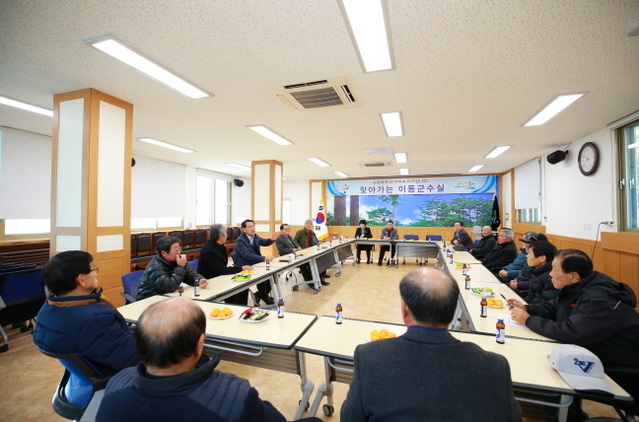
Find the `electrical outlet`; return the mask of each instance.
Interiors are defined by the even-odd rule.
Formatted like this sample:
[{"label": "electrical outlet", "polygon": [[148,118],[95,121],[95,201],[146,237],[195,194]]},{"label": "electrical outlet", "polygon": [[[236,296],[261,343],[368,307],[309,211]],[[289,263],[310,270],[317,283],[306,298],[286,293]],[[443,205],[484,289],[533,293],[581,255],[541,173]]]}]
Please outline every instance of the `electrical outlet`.
[{"label": "electrical outlet", "polygon": [[615,223],[612,221],[604,221],[600,224],[603,224],[611,226]]}]

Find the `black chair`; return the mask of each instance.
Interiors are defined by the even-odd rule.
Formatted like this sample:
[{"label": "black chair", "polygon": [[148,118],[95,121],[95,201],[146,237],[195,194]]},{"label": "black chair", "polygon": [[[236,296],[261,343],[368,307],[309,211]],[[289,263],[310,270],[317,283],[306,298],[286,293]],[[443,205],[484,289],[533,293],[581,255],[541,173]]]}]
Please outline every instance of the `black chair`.
[{"label": "black chair", "polygon": [[[19,271],[0,273],[0,332],[3,336],[4,342],[3,346],[0,346],[0,353],[7,351],[9,347],[8,342],[8,337],[2,328],[4,325],[22,323],[34,319],[45,301],[44,282],[40,270],[36,269],[28,269]],[[20,327],[22,332],[29,330],[33,328],[33,321]]]},{"label": "black chair", "polygon": [[67,419],[74,420],[93,420],[88,413],[96,413],[102,398],[104,389],[111,375],[104,375],[80,354],[61,354],[37,348],[45,355],[57,359],[64,366],[65,371],[52,399],[52,407],[57,414]]}]

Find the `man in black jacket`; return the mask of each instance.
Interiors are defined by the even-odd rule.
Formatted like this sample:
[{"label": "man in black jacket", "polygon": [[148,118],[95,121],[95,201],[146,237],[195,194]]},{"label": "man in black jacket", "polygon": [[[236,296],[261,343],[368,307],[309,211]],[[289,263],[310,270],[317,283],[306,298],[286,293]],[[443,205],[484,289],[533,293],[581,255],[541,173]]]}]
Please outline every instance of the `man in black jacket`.
[{"label": "man in black jacket", "polygon": [[182,282],[192,286],[197,279],[202,290],[208,286],[208,280],[191,268],[187,263],[187,259],[186,255],[181,253],[181,248],[179,239],[172,236],[164,236],[159,238],[156,245],[157,255],[149,262],[141,279],[138,288],[137,300],[144,299],[159,294],[170,293],[175,292]]},{"label": "man in black jacket", "polygon": [[[228,266],[228,260],[227,251],[224,245],[228,237],[227,232],[227,227],[222,224],[215,224],[210,227],[209,234],[209,240],[205,243],[200,252],[197,271],[203,276],[209,279],[217,276],[234,274],[244,270],[251,270],[254,268],[248,265],[242,266]],[[247,305],[248,289],[225,299],[225,303],[229,303],[241,305]]]},{"label": "man in black jacket", "polygon": [[494,247],[496,243],[496,239],[493,235],[491,227],[487,226],[483,226],[481,230],[482,237],[476,246],[469,250],[469,251],[476,259],[480,260],[484,258]]},{"label": "man in black jacket", "polygon": [[[639,313],[634,309],[637,305],[636,295],[628,285],[617,282],[606,275],[593,270],[592,261],[583,251],[572,249],[558,251],[553,261],[551,274],[552,283],[560,292],[557,299],[537,304],[526,305],[515,299],[508,300],[516,307],[512,311],[512,316],[515,321],[530,328],[532,331],[563,343],[575,344],[586,348],[599,357],[605,368],[616,367],[639,368]],[[630,394],[639,404],[639,375],[610,372],[609,376]],[[635,405],[635,414],[639,407]]]},{"label": "man in black jacket", "polygon": [[503,267],[514,261],[517,255],[517,251],[514,241],[513,243],[514,233],[512,230],[504,228],[499,233],[497,242],[495,246],[486,256],[482,261],[482,264],[488,269],[495,274],[499,272]]},{"label": "man in black jacket", "polygon": [[[551,300],[558,297],[559,291],[553,286],[550,274],[552,267],[552,263],[557,248],[549,242],[545,241],[531,243],[527,257],[527,265],[531,270],[532,278],[528,284],[530,288],[525,298],[529,304],[538,303]],[[517,279],[510,283],[517,283]]]}]

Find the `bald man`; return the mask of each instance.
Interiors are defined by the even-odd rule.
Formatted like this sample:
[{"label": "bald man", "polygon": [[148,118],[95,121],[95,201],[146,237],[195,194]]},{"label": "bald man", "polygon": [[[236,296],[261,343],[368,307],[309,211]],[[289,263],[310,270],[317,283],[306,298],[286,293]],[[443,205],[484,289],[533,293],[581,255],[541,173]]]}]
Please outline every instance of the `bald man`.
[{"label": "bald man", "polygon": [[400,281],[401,312],[404,323],[409,329],[400,337],[381,340],[360,345],[356,348],[354,358],[355,368],[347,398],[341,407],[341,420],[350,422],[371,421],[403,421],[432,420],[488,422],[521,421],[521,410],[513,395],[509,364],[504,357],[484,350],[474,344],[457,340],[447,330],[456,309],[459,292],[457,284],[447,275],[440,271],[430,268],[420,268],[409,273]]},{"label": "bald man", "polygon": [[481,230],[482,237],[476,246],[473,247],[469,252],[473,255],[480,260],[484,258],[494,247],[496,243],[496,239],[493,235],[492,230],[490,226],[484,226]]},{"label": "bald man", "polygon": [[145,420],[162,421],[208,421],[234,421],[250,422],[286,421],[285,417],[268,402],[260,399],[257,391],[243,378],[214,370],[221,358],[220,352],[211,359],[201,359],[205,336],[206,319],[203,311],[195,302],[187,298],[170,298],[149,306],[142,314],[135,331],[135,342],[142,361],[137,367],[124,369],[110,380],[97,415],[97,422],[108,421],[129,422]]}]

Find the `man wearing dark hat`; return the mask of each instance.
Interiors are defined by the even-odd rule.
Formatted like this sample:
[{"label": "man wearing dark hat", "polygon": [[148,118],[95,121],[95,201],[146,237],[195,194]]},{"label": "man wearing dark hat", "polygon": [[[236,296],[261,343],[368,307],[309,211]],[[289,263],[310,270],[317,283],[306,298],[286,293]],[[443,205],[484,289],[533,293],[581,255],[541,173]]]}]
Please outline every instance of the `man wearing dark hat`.
[{"label": "man wearing dark hat", "polygon": [[523,244],[524,247],[520,249],[521,253],[517,255],[516,259],[510,264],[504,267],[497,275],[501,282],[508,284],[513,290],[525,293],[529,290],[528,282],[533,278],[532,267],[531,269],[527,263],[527,256],[531,244],[537,241],[547,241],[547,237],[543,233],[535,232],[526,232],[523,238],[519,239]]}]

